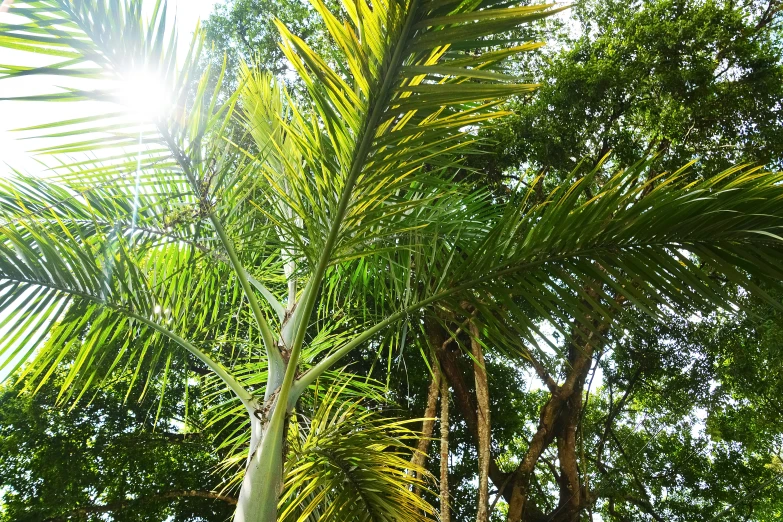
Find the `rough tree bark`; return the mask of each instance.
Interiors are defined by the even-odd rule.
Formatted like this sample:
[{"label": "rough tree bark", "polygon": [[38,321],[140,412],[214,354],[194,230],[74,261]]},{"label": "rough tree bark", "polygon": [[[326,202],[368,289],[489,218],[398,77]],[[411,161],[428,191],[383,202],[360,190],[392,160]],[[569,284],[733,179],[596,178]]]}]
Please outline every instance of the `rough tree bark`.
[{"label": "rough tree bark", "polygon": [[[425,409],[421,437],[418,442],[416,450],[411,459],[412,468],[416,468],[423,467],[427,458],[432,441],[441,383],[441,371],[436,359],[433,356],[432,365],[432,375],[428,390],[427,403]],[[421,495],[421,488],[417,485],[414,491],[416,495]],[[415,475],[415,471],[412,470],[408,473]]]},{"label": "rough tree bark", "polygon": [[440,518],[441,522],[450,522],[449,486],[448,485],[448,462],[449,452],[448,443],[449,421],[449,387],[446,379],[441,378],[441,394],[440,439]]},{"label": "rough tree bark", "polygon": [[436,360],[432,360],[432,377],[428,389],[427,403],[424,413],[424,420],[422,426],[422,435],[417,444],[416,452],[412,456],[411,461],[412,465],[418,467],[423,466],[427,457],[428,449],[432,442],[432,434],[434,429],[435,419],[440,391],[441,372]]},{"label": "rough tree bark", "polygon": [[[538,427],[517,469],[511,474],[501,471],[490,453],[487,465],[487,474],[509,505],[508,522],[536,522],[546,520],[550,522],[571,522],[576,520],[590,497],[581,482],[576,449],[577,429],[581,419],[583,393],[586,379],[591,367],[595,350],[609,328],[609,322],[596,318],[592,330],[575,328],[569,350],[567,371],[563,384],[558,384],[546,370],[543,365],[530,354],[534,369],[550,390],[551,396],[541,409]],[[430,341],[435,348],[444,378],[448,380],[453,392],[454,399],[480,452],[484,439],[481,433],[482,428],[486,427],[487,440],[491,440],[488,423],[484,424],[479,414],[478,397],[474,398],[466,383],[458,359],[459,351],[447,349],[450,339],[445,330],[433,320],[427,324]],[[536,466],[544,451],[557,440],[560,471],[558,478],[560,489],[559,503],[554,512],[545,515],[529,498],[529,489]]]},{"label": "rough tree bark", "polygon": [[507,522],[521,522],[523,516],[526,512],[526,507],[531,477],[538,461],[544,451],[554,439],[555,435],[554,425],[563,399],[558,393],[554,393],[542,408],[539,418],[538,428],[531,440],[527,452],[513,474],[512,489],[507,518]]},{"label": "rough tree bark", "polygon": [[531,441],[527,452],[514,474],[512,497],[509,503],[508,522],[521,522],[526,512],[530,482],[537,463],[545,449],[557,438],[560,464],[560,501],[558,507],[549,520],[560,522],[569,521],[580,512],[583,500],[576,456],[576,429],[581,413],[582,394],[586,377],[591,365],[594,346],[589,342],[580,347],[572,343],[569,372],[564,383],[556,388],[542,409],[540,414],[538,428]]},{"label": "rough tree bark", "polygon": [[478,429],[478,450],[479,472],[477,522],[489,522],[489,494],[488,481],[490,456],[491,433],[488,384],[483,351],[479,339],[479,329],[472,320],[470,324],[471,340],[471,349],[474,360],[473,362],[476,388]]},{"label": "rough tree bark", "polygon": [[[576,375],[576,380],[573,392],[562,404],[560,413],[555,426],[560,471],[558,507],[553,514],[552,522],[578,522],[579,512],[583,509],[588,492],[582,487],[577,457],[577,431],[581,416],[584,385],[591,366],[592,358],[592,349],[587,350],[581,349],[572,344],[569,351],[569,362]],[[593,348],[590,344],[584,345]]]},{"label": "rough tree bark", "polygon": [[[576,432],[581,419],[582,397],[586,379],[593,361],[593,354],[610,327],[610,322],[600,316],[592,319],[593,329],[575,326],[572,333],[572,339],[569,344],[567,374],[563,385],[557,385],[538,363],[533,366],[546,383],[552,394],[542,409],[536,434],[532,439],[527,453],[515,472],[512,497],[509,503],[507,522],[522,522],[525,516],[531,478],[538,460],[545,449],[556,439],[560,464],[559,487],[560,491],[558,506],[548,519],[552,522],[576,522],[590,494],[582,488],[576,453]],[[589,286],[585,290],[592,299],[598,300],[598,293]],[[615,296],[618,305],[624,302],[623,296]]]},{"label": "rough tree bark", "polygon": [[[477,406],[473,395],[469,389],[467,382],[459,361],[461,353],[453,344],[449,350],[449,334],[436,320],[425,320],[425,326],[432,346],[436,347],[436,355],[441,367],[442,377],[448,380],[455,405],[465,421],[468,429],[477,447],[479,443]],[[513,474],[502,471],[491,454],[488,465],[488,476],[507,503],[511,500]],[[535,504],[529,503],[526,512],[526,522],[547,522],[547,516],[537,508]]]}]

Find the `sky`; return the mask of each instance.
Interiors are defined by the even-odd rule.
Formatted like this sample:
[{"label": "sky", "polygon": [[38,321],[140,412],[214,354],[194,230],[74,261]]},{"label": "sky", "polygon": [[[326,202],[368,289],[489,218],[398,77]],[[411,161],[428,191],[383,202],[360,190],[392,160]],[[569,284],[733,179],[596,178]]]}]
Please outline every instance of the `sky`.
[{"label": "sky", "polygon": [[[33,125],[72,118],[84,114],[86,104],[0,101],[0,177],[7,175],[11,167],[32,174],[39,172],[43,169],[28,151],[40,146],[40,143],[35,143],[21,139],[23,135],[12,130]],[[205,20],[219,0],[168,0],[170,13],[175,14],[179,37],[178,49],[187,49],[193,32],[199,20]],[[48,78],[32,78],[0,80],[0,98],[16,96],[56,92],[62,81],[54,77]],[[37,57],[0,47],[0,64],[27,65],[34,65]],[[11,23],[13,17],[0,9],[0,23]],[[154,5],[154,0],[147,0],[146,5],[150,6]],[[6,6],[11,0],[0,0]]]}]

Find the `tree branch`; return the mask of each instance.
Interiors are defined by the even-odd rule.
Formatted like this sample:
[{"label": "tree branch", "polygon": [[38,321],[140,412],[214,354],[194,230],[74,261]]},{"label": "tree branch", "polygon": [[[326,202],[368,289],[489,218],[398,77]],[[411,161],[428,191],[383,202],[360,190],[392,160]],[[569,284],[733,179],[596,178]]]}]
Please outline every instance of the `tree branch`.
[{"label": "tree branch", "polygon": [[253,398],[252,394],[248,391],[230,374],[219,363],[208,356],[188,341],[158,324],[134,312],[124,311],[125,314],[157,331],[183,347],[209,367],[214,373],[218,375],[243,403],[248,408],[252,408]]},{"label": "tree branch", "polygon": [[613,430],[610,427],[610,435],[617,445],[618,449],[628,465],[628,470],[632,477],[639,491],[644,497],[644,499],[635,499],[635,502],[629,498],[632,502],[643,509],[658,522],[664,522],[664,519],[654,511],[654,507],[649,499],[649,495],[641,480],[635,470],[631,461]]}]

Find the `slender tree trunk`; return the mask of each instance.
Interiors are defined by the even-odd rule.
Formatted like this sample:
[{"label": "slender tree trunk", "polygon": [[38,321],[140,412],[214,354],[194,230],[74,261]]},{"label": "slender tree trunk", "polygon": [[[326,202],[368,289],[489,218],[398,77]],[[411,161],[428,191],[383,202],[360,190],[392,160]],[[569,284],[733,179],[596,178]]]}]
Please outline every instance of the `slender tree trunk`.
[{"label": "slender tree trunk", "polygon": [[437,361],[433,359],[432,364],[432,376],[428,390],[427,402],[424,414],[424,418],[421,437],[418,442],[416,450],[411,459],[411,463],[413,467],[419,467],[423,466],[427,457],[429,447],[431,446],[439,395],[441,383],[441,373]]},{"label": "slender tree trunk", "polygon": [[449,452],[448,443],[449,421],[449,391],[447,379],[441,378],[441,406],[440,429],[441,433],[440,444],[440,518],[441,522],[450,522],[449,488],[448,483],[448,464]]},{"label": "slender tree trunk", "polygon": [[477,522],[489,522],[489,466],[491,458],[490,451],[490,416],[487,375],[482,347],[478,339],[479,335],[478,327],[471,321],[470,325],[471,335],[471,348],[474,359],[474,368],[477,404],[478,430],[478,452],[479,472]]},{"label": "slender tree trunk", "polygon": [[[452,390],[454,402],[464,419],[477,448],[479,444],[477,406],[467,384],[467,380],[458,362],[460,351],[447,349],[445,344],[449,334],[435,320],[425,320],[425,326],[432,345],[436,347],[436,354],[441,367],[442,378],[447,380]],[[501,470],[494,458],[490,457],[489,466],[489,478],[498,489],[503,498],[510,503],[512,499],[513,486],[517,475],[513,473],[508,473]],[[530,522],[551,522],[548,516],[542,512],[534,502],[527,501],[525,507],[525,521]]]}]

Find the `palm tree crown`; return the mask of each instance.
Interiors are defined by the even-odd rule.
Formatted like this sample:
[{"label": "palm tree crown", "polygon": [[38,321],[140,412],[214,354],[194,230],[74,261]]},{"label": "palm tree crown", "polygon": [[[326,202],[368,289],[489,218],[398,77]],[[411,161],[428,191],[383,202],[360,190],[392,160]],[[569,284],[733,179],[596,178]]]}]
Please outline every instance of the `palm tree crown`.
[{"label": "palm tree crown", "polygon": [[[595,195],[587,188],[602,172],[601,164],[541,199],[534,189],[516,191],[503,201],[460,180],[460,163],[477,139],[476,129],[505,114],[500,105],[505,98],[530,92],[535,86],[519,82],[504,66],[506,59],[539,46],[519,39],[519,26],[559,11],[551,5],[517,6],[505,1],[412,0],[344,1],[341,19],[319,0],[312,0],[344,60],[331,64],[280,24],[282,49],[308,90],[308,104],[299,107],[274,78],[247,65],[238,91],[226,98],[219,87],[222,72],[198,71],[201,38],[196,37],[183,63],[178,64],[175,38],[166,34],[166,5],[156,2],[150,22],[141,17],[141,0],[22,0],[10,7],[25,22],[0,24],[0,45],[52,56],[48,67],[0,66],[0,80],[40,74],[95,80],[95,90],[69,89],[29,100],[121,102],[119,110],[29,129],[59,142],[43,151],[62,160],[49,178],[16,175],[0,183],[0,309],[12,334],[0,342],[4,363],[30,361],[22,373],[32,387],[46,379],[58,364],[69,362],[62,397],[77,398],[121,368],[131,368],[135,379],[165,371],[189,352],[220,379],[217,393],[234,395],[221,411],[241,415],[247,460],[236,521],[270,521],[297,511],[300,521],[315,513],[353,520],[362,514],[317,505],[339,486],[317,483],[300,497],[311,503],[302,508],[291,495],[322,462],[301,456],[331,429],[328,412],[295,447],[293,460],[283,463],[283,444],[298,400],[317,391],[317,379],[341,380],[334,368],[351,350],[404,339],[405,326],[390,333],[392,324],[418,325],[423,314],[480,310],[483,333],[499,348],[518,353],[519,338],[535,348],[547,338],[539,331],[542,319],[566,335],[599,339],[605,335],[598,318],[632,327],[626,302],[657,318],[665,307],[688,313],[736,304],[717,272],[755,293],[754,277],[781,278],[783,177],[747,168],[732,169],[706,180],[689,181],[687,171],[655,174],[647,161],[607,178]],[[166,85],[170,103],[165,113],[130,128],[116,86],[141,71],[156,75]],[[389,438],[367,447],[365,463],[387,458],[384,471],[407,477]],[[430,508],[406,494],[407,484],[391,487],[409,519]],[[360,425],[365,416],[349,404],[348,410]],[[233,143],[239,125],[250,138]],[[381,425],[367,418],[367,437]],[[381,495],[367,503],[384,510]]]}]

